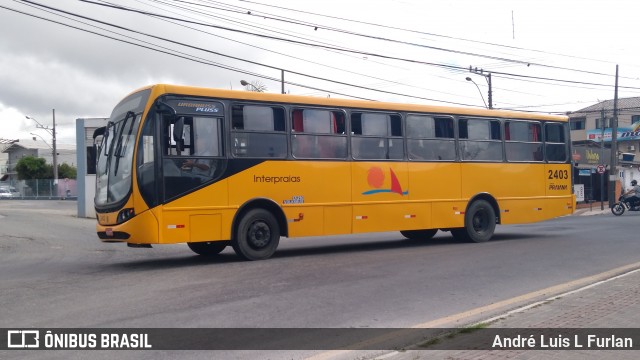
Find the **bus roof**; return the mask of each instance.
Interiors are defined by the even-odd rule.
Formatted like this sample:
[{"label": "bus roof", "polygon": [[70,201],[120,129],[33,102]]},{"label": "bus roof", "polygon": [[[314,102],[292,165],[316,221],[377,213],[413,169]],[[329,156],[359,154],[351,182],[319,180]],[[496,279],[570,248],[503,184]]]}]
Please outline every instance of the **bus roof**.
[{"label": "bus roof", "polygon": [[349,108],[426,113],[471,116],[541,120],[568,121],[568,116],[528,112],[467,107],[461,107],[383,102],[337,98],[329,98],[260,92],[220,89],[164,84],[155,84],[137,90],[152,88],[156,96],[163,94],[176,94],[239,100],[260,101],[294,104]]}]

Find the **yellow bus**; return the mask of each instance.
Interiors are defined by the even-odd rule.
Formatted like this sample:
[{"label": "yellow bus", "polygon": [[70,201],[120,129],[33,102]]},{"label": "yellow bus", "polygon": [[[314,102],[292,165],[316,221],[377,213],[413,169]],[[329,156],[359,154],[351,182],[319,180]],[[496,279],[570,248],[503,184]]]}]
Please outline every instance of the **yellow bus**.
[{"label": "yellow bus", "polygon": [[451,232],[454,237],[473,242],[489,241],[497,224],[515,224],[533,222],[571,214],[576,206],[572,186],[569,129],[566,117],[509,111],[405,104],[201,88],[160,84],[134,91],[116,106],[106,127],[96,130],[97,178],[95,204],[98,236],[104,242],[124,242],[133,247],[149,247],[153,244],[185,243],[199,255],[215,255],[231,245],[239,257],[250,260],[267,259],[275,252],[281,238],[395,231],[410,239],[429,239],[439,230]]}]

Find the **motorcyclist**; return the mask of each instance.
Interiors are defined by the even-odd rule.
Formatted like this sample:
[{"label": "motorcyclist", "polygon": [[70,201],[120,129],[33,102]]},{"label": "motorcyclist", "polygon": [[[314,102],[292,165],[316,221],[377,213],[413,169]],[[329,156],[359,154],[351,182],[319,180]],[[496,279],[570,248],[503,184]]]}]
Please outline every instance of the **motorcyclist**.
[{"label": "motorcyclist", "polygon": [[640,202],[640,186],[639,186],[637,181],[632,179],[631,184],[631,188],[626,192],[622,195],[626,198],[628,198],[630,205],[633,207],[637,206]]}]

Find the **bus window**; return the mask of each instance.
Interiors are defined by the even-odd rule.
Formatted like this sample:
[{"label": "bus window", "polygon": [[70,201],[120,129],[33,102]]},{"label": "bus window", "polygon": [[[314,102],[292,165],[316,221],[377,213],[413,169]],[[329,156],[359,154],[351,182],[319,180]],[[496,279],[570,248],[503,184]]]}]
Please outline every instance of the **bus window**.
[{"label": "bus window", "polygon": [[546,123],[544,128],[545,130],[545,146],[546,160],[550,162],[567,162],[567,148],[566,125],[557,123]]},{"label": "bus window", "polygon": [[458,120],[460,154],[463,161],[503,161],[502,138],[500,128],[500,121],[496,120],[482,119],[463,119]]},{"label": "bus window", "polygon": [[[181,139],[185,147],[180,152],[176,143],[179,139],[172,139],[173,130],[176,124],[165,123],[163,138],[171,140],[165,144],[167,149],[164,154],[163,162],[164,192],[165,200],[173,198],[188,192],[217,178],[223,170],[221,165],[222,147],[222,118],[202,116],[181,117],[184,123]],[[171,117],[167,117],[167,121],[172,122]]]},{"label": "bus window", "polygon": [[518,121],[505,121],[505,144],[507,161],[543,161],[542,148],[542,140],[540,123],[536,122]]},{"label": "bus window", "polygon": [[344,112],[314,109],[294,109],[292,113],[292,134],[291,138],[292,148],[292,155],[296,158],[323,158],[327,159],[340,158],[346,158],[347,154],[347,139],[345,129],[345,117]]},{"label": "bus window", "polygon": [[353,158],[363,160],[404,159],[404,142],[402,138],[402,130],[401,117],[395,114],[373,113],[361,113],[355,112],[351,114],[352,148]]},{"label": "bus window", "polygon": [[406,122],[408,149],[409,160],[455,160],[456,155],[453,123],[453,119],[449,117],[434,117],[432,116],[411,114],[406,117]]},{"label": "bus window", "polygon": [[279,107],[251,105],[241,105],[237,104],[232,106],[232,130],[231,137],[233,153],[234,157],[277,158],[285,158],[287,154],[287,145],[285,129],[285,113],[283,108]]}]

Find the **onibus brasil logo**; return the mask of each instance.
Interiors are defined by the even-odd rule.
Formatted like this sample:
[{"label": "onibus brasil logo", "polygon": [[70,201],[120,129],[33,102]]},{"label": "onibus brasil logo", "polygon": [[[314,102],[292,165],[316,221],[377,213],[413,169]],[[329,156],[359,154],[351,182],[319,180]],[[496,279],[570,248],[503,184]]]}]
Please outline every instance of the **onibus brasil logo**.
[{"label": "onibus brasil logo", "polygon": [[391,183],[391,188],[383,188],[386,179],[384,171],[379,167],[371,167],[368,171],[367,179],[368,183],[373,189],[363,192],[362,195],[371,195],[379,193],[395,193],[401,195],[408,195],[408,190],[404,192],[396,175],[393,170],[389,168],[390,179]]}]

